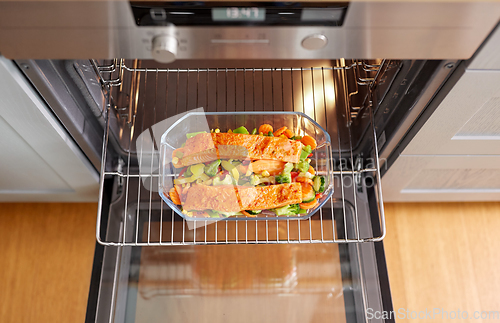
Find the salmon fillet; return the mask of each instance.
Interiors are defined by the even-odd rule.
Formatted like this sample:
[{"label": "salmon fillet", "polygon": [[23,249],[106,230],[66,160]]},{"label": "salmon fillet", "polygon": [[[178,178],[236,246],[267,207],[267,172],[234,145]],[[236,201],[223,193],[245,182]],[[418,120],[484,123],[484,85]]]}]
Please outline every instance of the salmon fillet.
[{"label": "salmon fillet", "polygon": [[292,183],[290,184],[282,184],[258,187],[250,187],[226,185],[220,186],[215,186],[195,185],[188,189],[186,201],[183,205],[183,209],[188,211],[208,209],[225,212],[237,212],[243,210],[259,210],[276,208],[291,204],[302,203],[302,193],[300,183]]},{"label": "salmon fillet", "polygon": [[300,141],[290,140],[286,138],[252,135],[228,133],[202,133],[188,139],[183,150],[184,155],[180,160],[181,166],[187,166],[203,162],[207,162],[219,159],[266,159],[277,160],[285,162],[298,163],[303,145]]}]

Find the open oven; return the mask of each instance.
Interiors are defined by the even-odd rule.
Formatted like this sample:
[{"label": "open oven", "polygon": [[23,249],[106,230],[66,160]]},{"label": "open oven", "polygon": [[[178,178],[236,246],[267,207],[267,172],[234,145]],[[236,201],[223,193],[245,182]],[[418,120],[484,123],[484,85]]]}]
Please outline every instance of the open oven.
[{"label": "open oven", "polygon": [[[87,322],[330,322],[378,322],[395,320],[375,317],[369,313],[393,310],[382,242],[386,230],[380,177],[397,157],[397,148],[409,140],[437,105],[436,97],[445,82],[463,72],[463,59],[469,59],[497,22],[500,7],[495,4],[449,3],[301,2],[126,2],[48,2],[32,2],[21,17],[19,4],[0,1],[0,52],[15,62],[100,176],[99,210],[96,233],[97,241],[87,315]],[[302,112],[314,120],[330,135],[329,166],[335,189],[330,200],[310,218],[303,220],[263,220],[219,221],[192,228],[158,196],[160,170],[158,137],[182,114],[199,109],[207,113]]]}]

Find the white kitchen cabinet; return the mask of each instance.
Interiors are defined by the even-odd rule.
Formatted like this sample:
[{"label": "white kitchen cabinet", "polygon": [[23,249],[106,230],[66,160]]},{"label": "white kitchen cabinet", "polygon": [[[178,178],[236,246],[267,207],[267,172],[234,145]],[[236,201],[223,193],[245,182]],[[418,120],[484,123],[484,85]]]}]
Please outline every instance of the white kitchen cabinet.
[{"label": "white kitchen cabinet", "polygon": [[500,155],[500,70],[491,71],[481,70],[467,70],[413,139],[403,151],[402,155]]},{"label": "white kitchen cabinet", "polygon": [[467,70],[461,78],[383,177],[382,181],[385,201],[475,201],[500,200],[500,71]]},{"label": "white kitchen cabinet", "polygon": [[499,53],[500,43],[500,28],[497,28],[490,36],[488,40],[480,50],[474,58],[468,68],[471,69],[496,70],[500,70],[500,57]]},{"label": "white kitchen cabinet", "polygon": [[66,201],[97,201],[99,176],[97,171],[86,158],[40,97],[12,61],[0,57],[0,181],[0,201]]},{"label": "white kitchen cabinet", "polygon": [[400,156],[382,179],[384,199],[392,202],[415,201],[484,201],[500,199],[500,156],[425,156],[412,155],[408,156]]},{"label": "white kitchen cabinet", "polygon": [[500,28],[498,28],[475,56],[462,76],[383,177],[382,181],[385,201],[477,201],[500,200],[500,56],[498,55],[500,47]]}]

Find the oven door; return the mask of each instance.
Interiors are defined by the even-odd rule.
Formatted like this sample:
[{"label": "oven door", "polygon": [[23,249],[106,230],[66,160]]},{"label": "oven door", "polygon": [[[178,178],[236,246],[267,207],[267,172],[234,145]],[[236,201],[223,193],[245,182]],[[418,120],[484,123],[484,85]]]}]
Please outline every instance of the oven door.
[{"label": "oven door", "polygon": [[[392,310],[390,290],[383,246],[382,242],[338,244],[332,243],[309,243],[306,234],[303,243],[268,244],[256,245],[243,239],[242,245],[231,244],[217,245],[188,245],[153,247],[113,247],[96,244],[92,283],[89,295],[86,322],[333,322],[393,322],[393,320],[374,319],[376,313]],[[150,211],[146,205],[138,208],[140,216],[148,218]],[[140,240],[147,234],[147,222],[142,222],[143,232]],[[174,217],[171,210],[163,209],[163,216]],[[219,223],[230,235],[235,229]],[[334,207],[333,212],[339,216],[343,211],[341,207]],[[360,224],[360,230],[369,230],[367,221]],[[159,211],[152,211],[152,217],[162,216]],[[176,225],[182,228],[182,222],[177,220]],[[109,188],[111,197],[113,186],[111,182]],[[367,208],[357,211],[369,213]],[[322,223],[329,223],[329,219],[324,218]],[[319,219],[313,218],[313,223],[319,223]],[[323,210],[323,215],[331,211]],[[270,237],[277,234],[269,232]],[[209,226],[208,231],[215,230]]]},{"label": "oven door", "polygon": [[[99,289],[89,301],[88,321],[107,322],[330,322],[365,322],[371,312],[392,311],[383,247],[380,241],[386,232],[380,191],[372,110],[368,98],[376,79],[395,76],[405,65],[400,61],[269,61],[209,62],[203,61],[179,62],[165,66],[149,60],[94,61],[109,87],[113,99],[107,113],[105,144],[108,153],[114,145],[115,168],[102,170],[103,189],[109,188],[102,200],[97,236],[103,246],[103,264],[95,269],[100,274]],[[332,138],[332,158],[334,181],[334,195],[318,213],[305,220],[278,219],[206,222],[192,227],[161,200],[157,192],[158,156],[158,139],[175,117],[200,108],[207,112],[256,111],[295,111],[305,113],[326,129]],[[381,93],[388,88],[380,85]]]}]

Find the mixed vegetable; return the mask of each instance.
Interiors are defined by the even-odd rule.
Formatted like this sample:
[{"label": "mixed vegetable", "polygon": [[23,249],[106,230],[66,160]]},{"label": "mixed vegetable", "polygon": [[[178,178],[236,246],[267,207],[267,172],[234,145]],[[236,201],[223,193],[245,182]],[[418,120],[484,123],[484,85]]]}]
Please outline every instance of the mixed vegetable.
[{"label": "mixed vegetable", "polygon": [[[183,211],[187,216],[196,217],[215,217],[240,216],[255,217],[261,214],[281,216],[294,216],[307,213],[307,210],[315,207],[325,190],[325,177],[317,175],[315,170],[311,164],[312,151],[316,148],[317,144],[315,139],[307,135],[302,137],[295,134],[286,127],[282,127],[273,132],[273,127],[268,124],[264,124],[250,132],[243,126],[227,132],[252,135],[281,137],[302,142],[303,146],[298,163],[293,163],[274,160],[240,160],[226,159],[192,165],[181,168],[178,176],[174,181],[174,186],[169,193],[171,200],[178,205],[183,201],[190,187],[194,185],[205,185],[210,186],[227,185],[246,186],[250,187],[299,182],[302,189],[302,203],[289,205],[269,210],[249,210],[231,213],[209,210],[191,212]],[[174,151],[173,158],[182,158],[182,153]],[[186,134],[188,139],[204,132]],[[210,132],[219,133],[221,129],[215,129]]]}]

